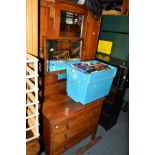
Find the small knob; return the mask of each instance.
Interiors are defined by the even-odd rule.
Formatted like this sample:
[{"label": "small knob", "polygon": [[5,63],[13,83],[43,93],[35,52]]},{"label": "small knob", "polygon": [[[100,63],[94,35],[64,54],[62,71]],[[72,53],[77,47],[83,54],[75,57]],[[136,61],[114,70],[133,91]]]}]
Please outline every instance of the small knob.
[{"label": "small knob", "polygon": [[64,135],[65,139],[68,139],[68,135],[65,133]]},{"label": "small knob", "polygon": [[60,127],[58,126],[57,124],[55,127],[56,129]]}]

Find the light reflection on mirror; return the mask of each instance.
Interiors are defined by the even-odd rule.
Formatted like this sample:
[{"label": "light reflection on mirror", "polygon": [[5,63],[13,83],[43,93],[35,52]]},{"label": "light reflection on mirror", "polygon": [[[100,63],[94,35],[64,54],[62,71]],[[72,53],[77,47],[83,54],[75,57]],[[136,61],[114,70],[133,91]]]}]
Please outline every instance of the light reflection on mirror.
[{"label": "light reflection on mirror", "polygon": [[83,16],[82,14],[73,13],[69,12],[61,11],[60,30],[60,36],[73,37],[80,37],[81,35],[82,28]]}]

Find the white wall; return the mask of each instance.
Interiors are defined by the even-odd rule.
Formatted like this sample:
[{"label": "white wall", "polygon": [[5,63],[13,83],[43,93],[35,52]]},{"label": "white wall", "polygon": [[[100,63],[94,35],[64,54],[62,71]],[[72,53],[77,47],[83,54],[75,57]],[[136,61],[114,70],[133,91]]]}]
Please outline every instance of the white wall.
[{"label": "white wall", "polygon": [[25,69],[26,47],[26,0],[8,0],[6,1],[1,1],[0,8],[0,91],[0,120],[1,128],[0,126],[1,147],[0,154],[11,155],[22,155],[26,154],[25,145],[25,87]]}]

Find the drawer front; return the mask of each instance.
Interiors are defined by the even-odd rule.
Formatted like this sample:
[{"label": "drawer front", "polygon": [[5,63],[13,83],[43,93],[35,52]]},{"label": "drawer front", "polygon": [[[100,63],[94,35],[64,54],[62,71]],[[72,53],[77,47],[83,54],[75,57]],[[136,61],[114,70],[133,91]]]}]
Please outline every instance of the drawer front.
[{"label": "drawer front", "polygon": [[57,123],[54,125],[53,126],[53,130],[54,134],[56,134],[63,133],[66,129],[66,123],[67,122],[63,121],[59,123]]},{"label": "drawer front", "polygon": [[54,144],[53,147],[53,154],[55,155],[59,155],[61,154],[73,146],[78,143],[82,140],[90,135],[90,132],[86,129],[81,131],[77,133],[76,134],[76,135],[72,136],[74,137],[71,137],[63,142],[58,144]]},{"label": "drawer front", "polygon": [[65,149],[66,150],[78,143],[82,140],[90,135],[90,132],[86,129],[84,130],[79,131],[81,132],[76,133],[76,135],[75,135],[69,139],[64,143],[64,147]]},{"label": "drawer front", "polygon": [[56,145],[53,146],[53,150],[52,153],[53,151],[52,155],[61,155],[65,150],[65,146],[64,148],[65,144],[63,143]]},{"label": "drawer front", "polygon": [[61,143],[65,141],[65,134],[67,130],[67,127],[66,120],[63,121],[59,123],[55,123],[57,124],[53,125],[53,139],[52,140],[54,145],[60,144]]},{"label": "drawer front", "polygon": [[54,154],[60,154],[71,147],[79,142],[83,139],[89,136],[94,130],[98,123],[99,115],[100,117],[101,106],[99,105],[81,112],[81,111],[77,113],[63,121],[59,123],[55,124],[55,126],[53,126],[53,150]]},{"label": "drawer front", "polygon": [[85,126],[86,123],[86,125],[90,123],[89,122],[92,116],[92,110],[88,110],[90,111],[81,112],[75,115],[68,119],[68,123],[67,126],[69,128],[81,128],[81,126]]},{"label": "drawer front", "polygon": [[73,137],[77,136],[78,135],[84,131],[87,131],[87,133],[90,133],[91,129],[91,123],[93,122],[89,121],[88,123],[82,124],[80,125],[82,126],[77,126],[73,128],[70,128],[65,131],[61,133],[55,134],[53,137],[53,143],[54,145],[58,145],[65,142],[66,141],[72,138]]},{"label": "drawer front", "polygon": [[91,111],[84,113],[80,113],[77,115],[75,115],[69,118],[62,122],[57,124],[54,126],[53,135],[53,143],[56,144],[56,145],[61,143],[73,137],[74,135],[75,137],[78,133],[83,131],[84,130],[88,130],[89,133],[91,127],[91,123],[92,111]]},{"label": "drawer front", "polygon": [[65,139],[69,139],[79,134],[84,131],[86,131],[90,133],[91,127],[91,121],[90,120],[84,123],[79,123],[79,125],[73,127],[68,129],[65,137],[67,138]]}]

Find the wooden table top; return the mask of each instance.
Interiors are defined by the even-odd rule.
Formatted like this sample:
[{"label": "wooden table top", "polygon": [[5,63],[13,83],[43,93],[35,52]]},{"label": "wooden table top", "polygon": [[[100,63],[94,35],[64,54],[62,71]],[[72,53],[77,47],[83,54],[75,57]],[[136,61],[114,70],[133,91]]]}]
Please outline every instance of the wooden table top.
[{"label": "wooden table top", "polygon": [[83,105],[81,103],[77,102],[76,102],[69,97],[67,96],[65,90],[63,93],[61,90],[61,93],[54,93],[46,97],[44,102],[43,105],[42,111],[43,115],[50,119],[51,119],[56,122],[62,120],[60,119],[64,119],[64,117],[68,117],[74,114],[75,112],[83,109],[84,110],[90,107],[90,106],[94,106],[98,104],[103,103],[104,97],[87,104]]}]

